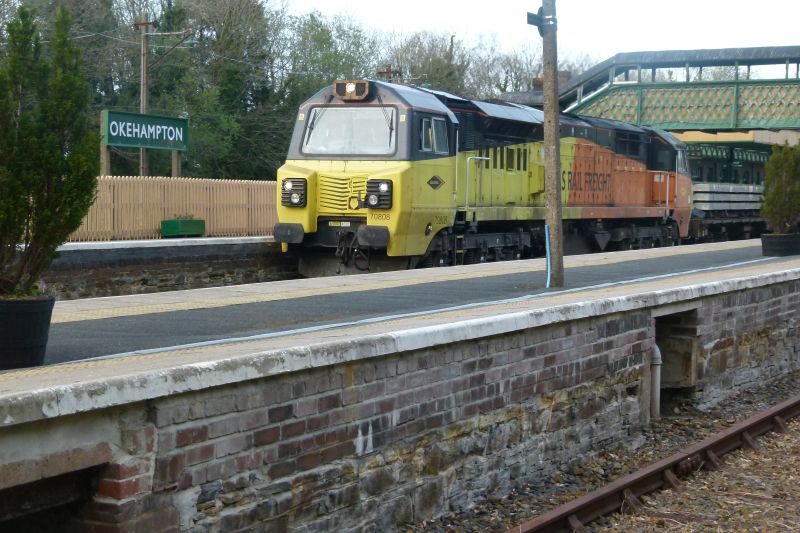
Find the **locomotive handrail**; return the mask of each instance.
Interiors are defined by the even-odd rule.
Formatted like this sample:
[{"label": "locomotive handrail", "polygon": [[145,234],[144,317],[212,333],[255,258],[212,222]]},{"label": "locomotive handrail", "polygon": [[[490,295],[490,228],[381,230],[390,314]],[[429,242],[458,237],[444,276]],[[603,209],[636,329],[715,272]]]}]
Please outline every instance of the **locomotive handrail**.
[{"label": "locomotive handrail", "polygon": [[[471,156],[467,158],[466,180],[465,193],[465,209],[469,208],[469,185],[470,163],[473,160],[488,161],[491,159],[487,157]],[[480,190],[480,186],[482,183],[479,186],[479,192]],[[482,177],[482,171],[481,174]]]}]

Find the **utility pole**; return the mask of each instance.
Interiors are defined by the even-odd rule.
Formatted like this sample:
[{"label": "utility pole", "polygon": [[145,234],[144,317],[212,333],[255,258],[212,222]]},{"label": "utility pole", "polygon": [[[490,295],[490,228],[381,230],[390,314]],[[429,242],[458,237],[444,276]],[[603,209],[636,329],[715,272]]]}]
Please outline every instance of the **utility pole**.
[{"label": "utility pole", "polygon": [[549,227],[550,249],[550,287],[564,287],[563,244],[560,168],[560,146],[557,68],[557,33],[555,0],[543,0],[542,7],[537,14],[528,13],[528,23],[537,26],[543,39],[544,115],[545,183],[546,223]]},{"label": "utility pole", "polygon": [[[148,35],[155,26],[153,21],[148,20],[149,16],[142,12],[141,19],[134,24],[134,28],[139,29],[141,41],[140,80],[140,114],[146,114],[148,109],[148,62],[149,50]],[[146,176],[149,172],[148,156],[146,148],[140,148],[140,157],[139,176]]]}]

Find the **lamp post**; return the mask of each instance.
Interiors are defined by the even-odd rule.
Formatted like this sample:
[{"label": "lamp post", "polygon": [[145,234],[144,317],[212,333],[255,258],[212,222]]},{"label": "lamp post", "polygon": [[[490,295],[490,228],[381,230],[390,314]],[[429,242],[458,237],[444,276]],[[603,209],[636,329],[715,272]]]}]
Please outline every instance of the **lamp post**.
[{"label": "lamp post", "polygon": [[543,39],[544,115],[545,183],[546,224],[549,226],[550,244],[549,286],[564,287],[563,246],[561,194],[560,173],[560,147],[557,72],[557,35],[555,0],[544,0],[537,14],[528,13],[528,24],[537,26]]}]

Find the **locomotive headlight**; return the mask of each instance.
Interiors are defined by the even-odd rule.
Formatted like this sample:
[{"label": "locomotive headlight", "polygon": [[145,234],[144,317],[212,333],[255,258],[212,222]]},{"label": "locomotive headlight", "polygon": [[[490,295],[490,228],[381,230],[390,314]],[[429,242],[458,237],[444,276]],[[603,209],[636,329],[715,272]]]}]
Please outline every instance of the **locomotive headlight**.
[{"label": "locomotive headlight", "polygon": [[281,205],[286,206],[301,207],[306,205],[307,193],[307,181],[303,178],[285,178],[281,185]]},{"label": "locomotive headlight", "polygon": [[392,181],[386,180],[368,180],[366,186],[366,207],[374,209],[391,209],[393,200],[393,196],[392,192],[393,186]]}]

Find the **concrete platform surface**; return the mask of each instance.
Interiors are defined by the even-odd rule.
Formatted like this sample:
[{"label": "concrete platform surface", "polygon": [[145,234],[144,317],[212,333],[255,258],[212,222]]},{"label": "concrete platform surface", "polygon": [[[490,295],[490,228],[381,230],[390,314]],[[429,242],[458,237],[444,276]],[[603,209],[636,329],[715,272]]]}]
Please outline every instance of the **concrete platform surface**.
[{"label": "concrete platform surface", "polygon": [[[0,373],[0,423],[8,425],[111,406],[277,374],[478,338],[562,321],[646,307],[686,307],[695,298],[747,288],[800,279],[800,257],[754,259],[717,271],[702,270],[669,277],[650,277],[627,283],[615,283],[548,291],[521,297],[372,319],[346,325],[294,330],[290,333],[267,334],[246,340],[222,340],[190,347],[122,357],[103,358]],[[531,274],[531,288],[542,287],[545,261],[541,259],[526,261],[274,283],[146,295],[58,302],[54,315],[55,322],[92,321],[107,317],[167,313],[174,310],[229,306],[254,301],[274,301],[306,295],[341,292],[352,294],[390,287],[468,279],[483,279],[501,274]],[[566,257],[566,267],[626,264],[653,257],[668,266],[687,254],[703,253],[700,246]],[[752,250],[756,241],[707,245],[704,250]]]}]

